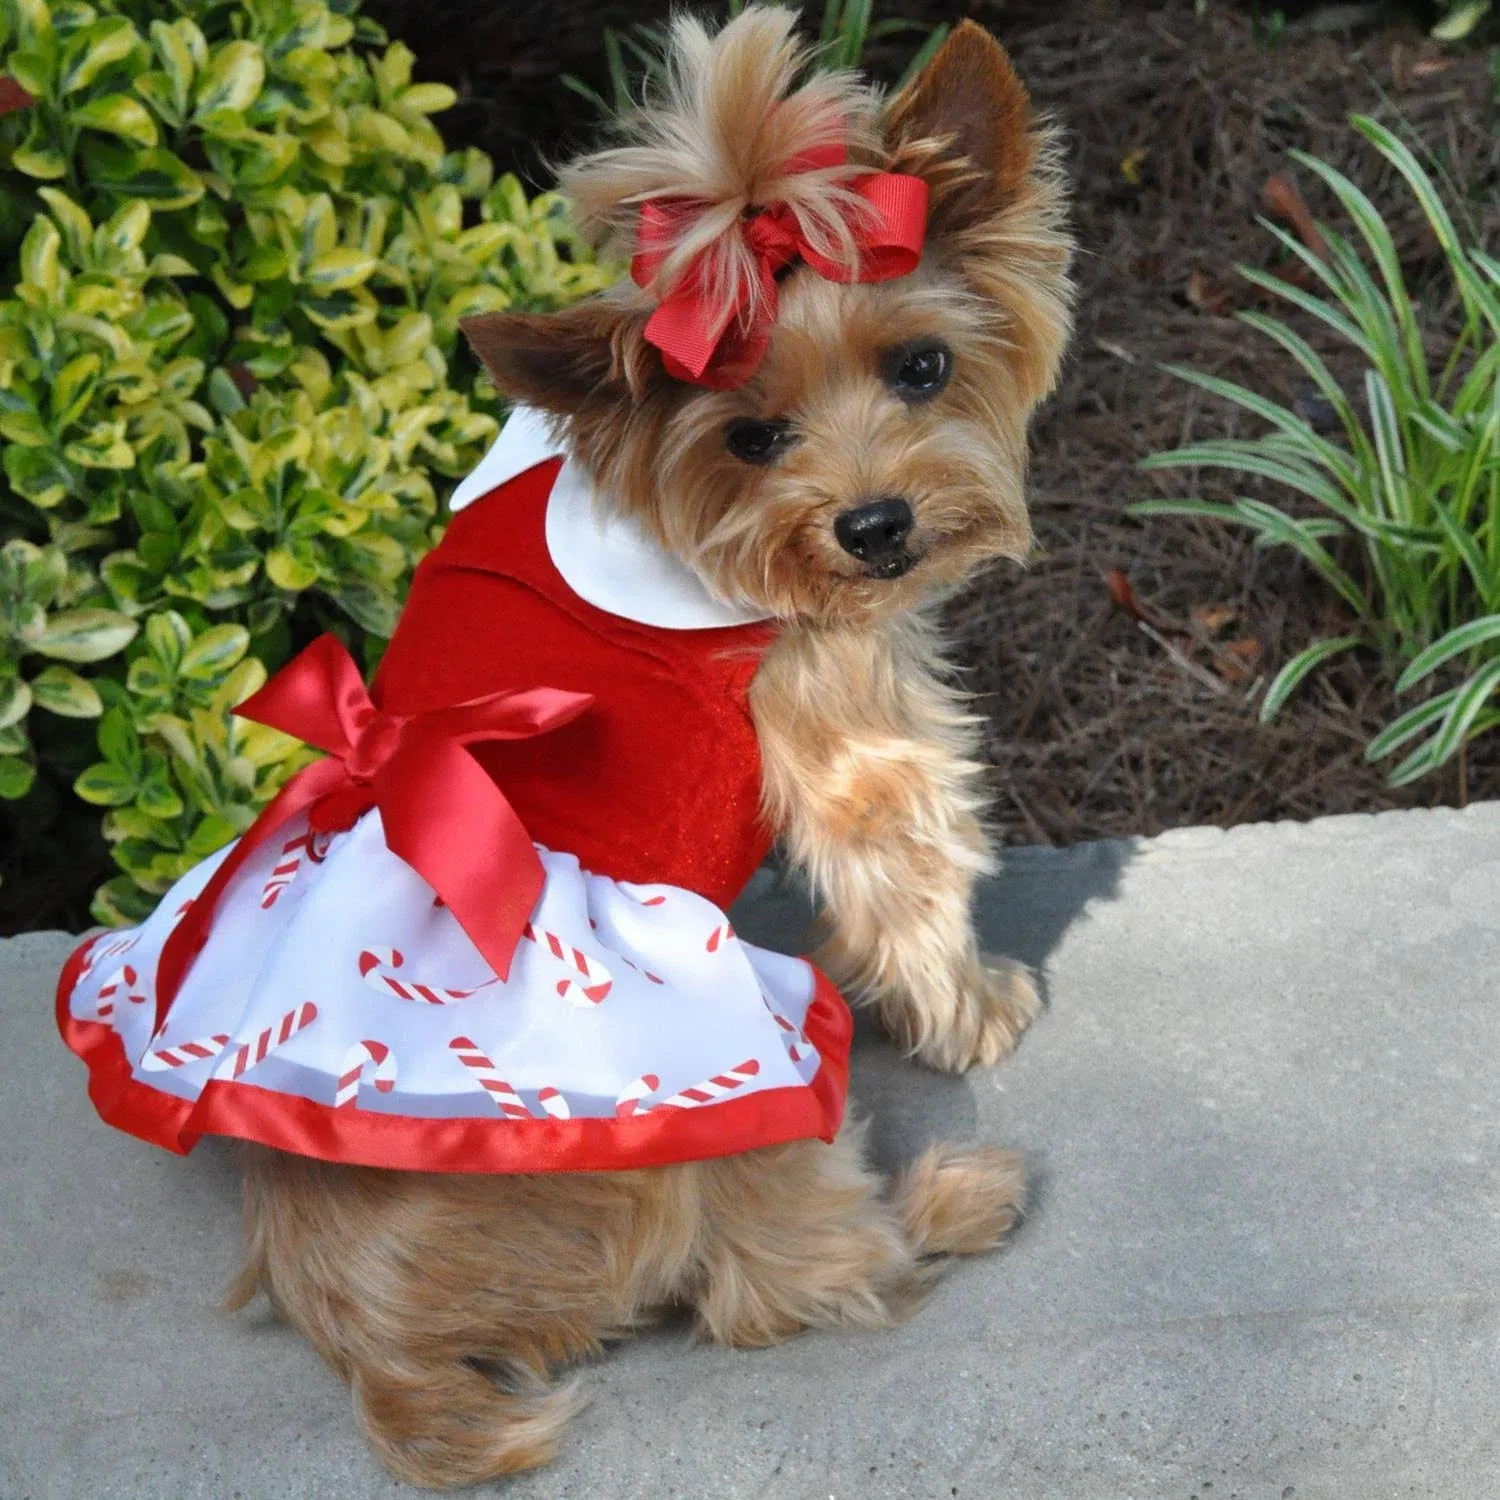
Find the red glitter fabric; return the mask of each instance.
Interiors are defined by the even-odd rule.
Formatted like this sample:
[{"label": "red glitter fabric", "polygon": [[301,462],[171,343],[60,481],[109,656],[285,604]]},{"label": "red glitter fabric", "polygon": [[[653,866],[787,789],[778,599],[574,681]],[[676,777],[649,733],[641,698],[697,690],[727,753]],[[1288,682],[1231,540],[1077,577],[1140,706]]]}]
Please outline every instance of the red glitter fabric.
[{"label": "red glitter fabric", "polygon": [[475,745],[470,750],[503,790],[536,842],[577,856],[585,868],[618,880],[679,885],[725,907],[737,896],[770,847],[759,813],[761,763],[746,697],[751,679],[774,631],[764,624],[685,630],[662,629],[609,614],[577,596],[552,564],[545,538],[546,505],[562,462],[551,459],[502,485],[456,517],[439,547],[418,568],[403,615],[376,677],[371,696],[385,711],[405,716],[502,690],[544,686],[595,695],[595,705],[571,724],[533,740]]}]

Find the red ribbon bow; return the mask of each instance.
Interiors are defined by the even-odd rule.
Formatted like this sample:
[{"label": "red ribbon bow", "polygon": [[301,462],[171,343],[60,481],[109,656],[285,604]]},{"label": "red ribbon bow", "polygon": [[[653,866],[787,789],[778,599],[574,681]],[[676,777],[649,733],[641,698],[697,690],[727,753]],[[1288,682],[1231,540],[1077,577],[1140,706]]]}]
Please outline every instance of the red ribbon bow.
[{"label": "red ribbon bow", "polygon": [[463,746],[481,741],[529,738],[568,723],[592,704],[592,696],[545,688],[498,692],[449,707],[403,717],[384,713],[371,701],[356,665],[336,636],[320,637],[235,711],[238,715],[275,728],[329,753],[288,782],[226,858],[168,938],[158,967],[157,1026],[208,933],[217,900],[252,852],[304,810],[316,830],[345,828],[372,805],[380,810],[387,846],[428,881],[498,976],[507,977],[512,956],[543,888],[544,870],[528,833],[506,797]]},{"label": "red ribbon bow", "polygon": [[[871,212],[850,214],[848,225],[860,256],[853,268],[822,255],[804,239],[795,211],[784,202],[757,207],[728,232],[741,234],[754,262],[753,278],[737,286],[730,297],[715,299],[708,285],[711,249],[700,252],[668,291],[646,325],[645,338],[661,351],[665,368],[674,378],[716,389],[736,388],[751,377],[766,352],[777,312],[776,272],[799,258],[819,275],[834,282],[877,282],[908,275],[918,264],[924,242],[929,191],[924,180],[905,174],[872,171],[844,184]],[[631,276],[640,287],[649,288],[686,230],[709,206],[700,200],[681,198],[648,201],[641,212]],[[796,173],[841,166],[847,158],[842,144],[800,154],[781,171]]]}]

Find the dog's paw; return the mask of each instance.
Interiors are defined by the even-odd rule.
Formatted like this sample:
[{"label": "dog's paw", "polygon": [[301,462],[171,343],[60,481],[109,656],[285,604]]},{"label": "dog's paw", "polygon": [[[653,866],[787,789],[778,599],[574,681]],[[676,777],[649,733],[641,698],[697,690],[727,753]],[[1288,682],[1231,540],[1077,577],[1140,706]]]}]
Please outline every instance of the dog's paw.
[{"label": "dog's paw", "polygon": [[966,1255],[983,1253],[995,1247],[1020,1218],[1025,1180],[1019,1154],[993,1147],[964,1148],[945,1143],[932,1146],[898,1175],[892,1196],[902,1214],[913,1249],[918,1256],[943,1254]]},{"label": "dog's paw", "polygon": [[918,1059],[941,1071],[961,1072],[975,1065],[992,1066],[1015,1049],[1025,1029],[1038,1012],[1042,1002],[1028,969],[1017,961],[989,955],[960,989],[950,1015],[942,1023],[931,1026],[913,1049]]}]

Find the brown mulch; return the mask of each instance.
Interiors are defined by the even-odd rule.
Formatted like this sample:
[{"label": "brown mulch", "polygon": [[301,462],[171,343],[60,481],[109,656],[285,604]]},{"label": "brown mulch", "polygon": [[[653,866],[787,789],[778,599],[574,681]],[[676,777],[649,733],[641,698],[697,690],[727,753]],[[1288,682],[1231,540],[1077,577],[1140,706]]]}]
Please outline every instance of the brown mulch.
[{"label": "brown mulch", "polygon": [[[1436,152],[1484,229],[1496,227],[1497,146],[1485,59],[1442,59],[1416,30],[1289,31],[1270,54],[1254,47],[1247,18],[1217,5],[1200,21],[1188,5],[1008,5],[1002,34],[1036,98],[1068,131],[1075,182],[1081,301],[1077,340],[1061,389],[1037,425],[1032,503],[1044,558],[1023,576],[985,579],[952,610],[964,658],[984,699],[1001,824],[1010,839],[1056,843],[1203,823],[1222,825],[1500,796],[1500,735],[1481,741],[1466,763],[1415,787],[1393,792],[1361,755],[1366,741],[1400,709],[1376,659],[1351,659],[1312,679],[1269,728],[1258,723],[1257,700],[1269,675],[1307,643],[1345,628],[1330,592],[1285,553],[1256,551],[1246,536],[1206,521],[1123,518],[1124,502],[1187,491],[1187,475],[1138,474],[1139,457],[1193,439],[1254,430],[1253,424],[1157,368],[1162,361],[1189,363],[1292,403],[1301,375],[1276,348],[1230,316],[1253,290],[1232,274],[1237,261],[1272,269],[1282,253],[1256,219],[1271,174],[1288,177],[1319,217],[1333,217],[1336,204],[1287,152],[1305,148],[1355,177],[1389,215],[1410,276],[1421,282],[1434,247],[1422,219],[1345,121],[1354,110],[1404,124]],[[1109,571],[1120,570],[1158,628],[1154,637],[1110,598]],[[1171,625],[1197,638],[1196,648],[1175,655],[1161,644]]]},{"label": "brown mulch", "polygon": [[[1333,214],[1328,195],[1287,154],[1301,146],[1355,176],[1389,214],[1410,276],[1423,280],[1433,249],[1418,216],[1345,122],[1353,110],[1405,125],[1438,155],[1483,230],[1500,227],[1500,154],[1485,58],[1441,56],[1416,28],[1370,24],[1375,5],[1305,6],[1271,52],[1256,49],[1247,11],[1215,0],[1200,19],[1190,0],[888,0],[879,11],[937,22],[970,13],[1004,39],[1038,103],[1064,131],[1073,179],[1081,301],[1076,341],[1061,387],[1036,424],[1032,501],[1041,557],[1024,574],[1008,569],[981,580],[951,607],[961,660],[987,717],[998,823],[1007,841],[1061,843],[1203,823],[1234,823],[1500,796],[1500,732],[1442,775],[1397,793],[1361,758],[1364,744],[1399,708],[1377,660],[1349,657],[1312,679],[1273,726],[1259,725],[1256,705],[1270,674],[1301,647],[1346,625],[1320,583],[1283,552],[1256,552],[1246,537],[1210,523],[1164,518],[1139,523],[1121,514],[1128,501],[1186,491],[1186,477],[1139,474],[1140,457],[1188,440],[1254,428],[1158,368],[1160,361],[1191,363],[1291,402],[1299,376],[1277,350],[1230,316],[1250,299],[1233,265],[1277,266],[1280,252],[1256,220],[1271,175],[1289,178],[1319,217]],[[565,70],[604,86],[600,26],[661,17],[671,7],[653,0],[509,0],[367,0],[366,7],[414,49],[419,76],[454,82],[462,102],[440,122],[451,144],[478,144],[537,186],[547,183],[545,164],[587,137],[597,122],[590,106],[555,80]],[[42,859],[58,845],[60,803],[38,822],[0,804],[0,931],[86,923],[86,890],[105,874],[96,832],[75,821],[65,839],[84,859]],[[871,67],[888,78],[900,71],[911,42],[889,41],[871,53]]]}]

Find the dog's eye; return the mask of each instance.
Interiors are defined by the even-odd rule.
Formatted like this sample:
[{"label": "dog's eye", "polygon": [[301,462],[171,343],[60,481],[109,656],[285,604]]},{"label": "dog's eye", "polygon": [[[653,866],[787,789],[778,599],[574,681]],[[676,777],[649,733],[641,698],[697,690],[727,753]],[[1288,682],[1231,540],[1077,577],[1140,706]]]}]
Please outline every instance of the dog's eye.
[{"label": "dog's eye", "polygon": [[953,357],[949,348],[939,341],[926,340],[896,347],[883,355],[882,372],[888,384],[906,401],[920,401],[932,398],[947,384],[952,371]]},{"label": "dog's eye", "polygon": [[749,419],[741,419],[729,423],[725,429],[725,443],[728,450],[737,459],[750,464],[767,464],[775,460],[794,439],[790,424],[784,421],[764,421]]}]

